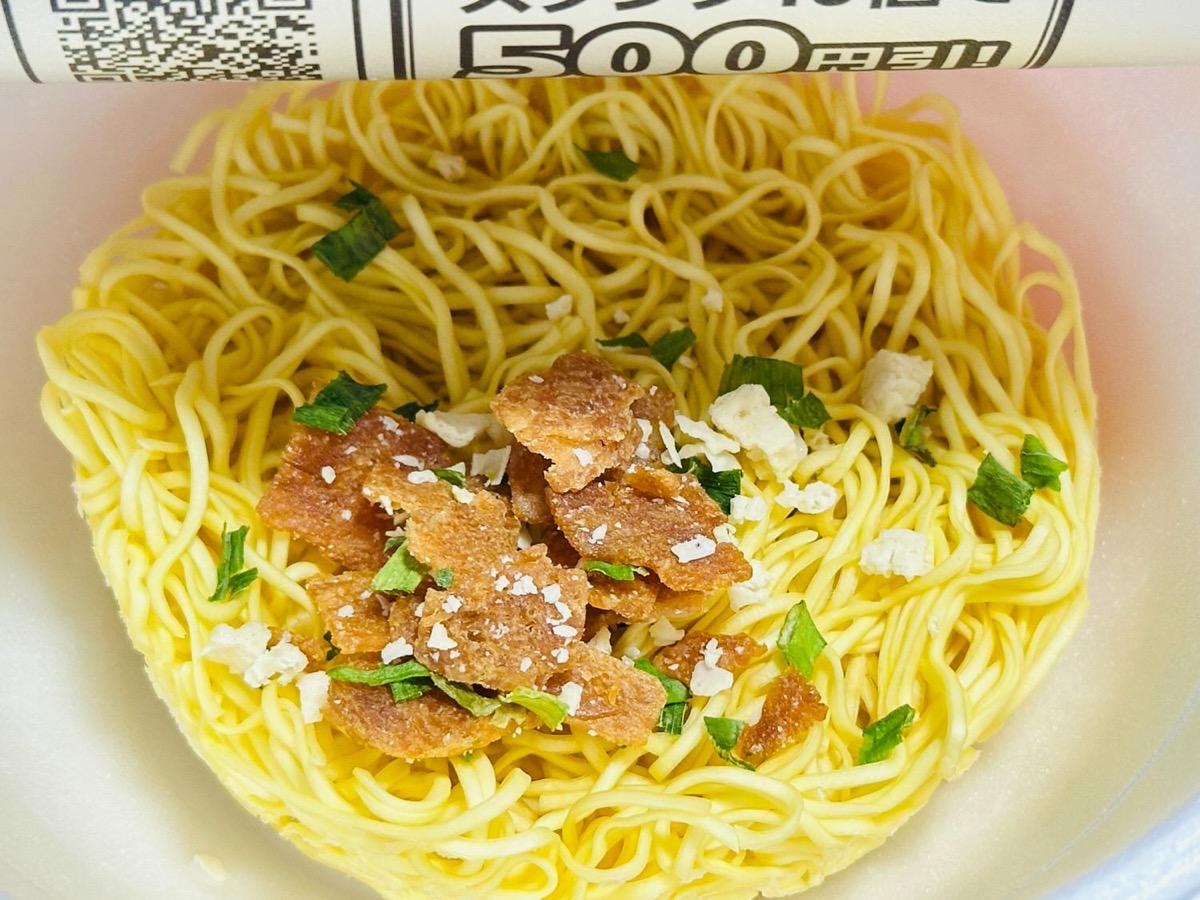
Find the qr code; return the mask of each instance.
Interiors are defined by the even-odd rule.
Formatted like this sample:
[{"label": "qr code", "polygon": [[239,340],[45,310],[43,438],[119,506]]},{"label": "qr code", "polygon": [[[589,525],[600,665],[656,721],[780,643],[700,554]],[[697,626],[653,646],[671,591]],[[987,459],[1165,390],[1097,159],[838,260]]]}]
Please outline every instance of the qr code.
[{"label": "qr code", "polygon": [[311,0],[51,0],[59,42],[76,81],[300,80],[321,78]]}]

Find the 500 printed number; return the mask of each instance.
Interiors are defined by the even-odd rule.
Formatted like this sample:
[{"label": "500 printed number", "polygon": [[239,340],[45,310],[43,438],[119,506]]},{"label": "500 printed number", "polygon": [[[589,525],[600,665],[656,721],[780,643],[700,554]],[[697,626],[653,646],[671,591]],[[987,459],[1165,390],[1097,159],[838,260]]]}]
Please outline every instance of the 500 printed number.
[{"label": "500 printed number", "polygon": [[603,26],[576,37],[573,27],[563,25],[467,26],[460,32],[460,77],[495,77],[629,74],[658,75],[691,72],[706,74],[801,71],[991,67],[999,64],[1011,46],[1008,42],[964,40],[849,44],[813,44],[800,30],[783,23],[764,20],[749,20],[722,24],[693,37],[669,26],[655,23],[620,23]]}]

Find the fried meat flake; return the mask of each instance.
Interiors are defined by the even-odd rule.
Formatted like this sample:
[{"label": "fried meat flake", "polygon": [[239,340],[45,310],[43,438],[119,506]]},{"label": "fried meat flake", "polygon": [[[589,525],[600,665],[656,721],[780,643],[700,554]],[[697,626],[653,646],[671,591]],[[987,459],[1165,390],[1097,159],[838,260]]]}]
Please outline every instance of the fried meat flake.
[{"label": "fried meat flake", "polygon": [[825,718],[827,709],[814,685],[802,673],[789,668],[769,686],[758,722],[744,727],[735,751],[736,756],[755,764],[772,756],[781,750],[804,739],[811,727]]},{"label": "fried meat flake", "polygon": [[306,588],[315,605],[330,636],[331,643],[346,654],[379,653],[391,639],[388,622],[388,613],[392,602],[387,595],[371,590],[372,572],[352,571],[334,576],[319,576],[309,579]]},{"label": "fried meat flake", "polygon": [[584,557],[650,568],[668,588],[684,591],[712,591],[749,579],[753,572],[736,545],[715,540],[714,529],[728,521],[694,476],[646,466],[637,466],[618,477],[601,480],[572,493],[551,493],[548,497],[557,524],[573,547]]},{"label": "fried meat flake", "polygon": [[408,759],[454,756],[486,745],[503,737],[508,731],[497,726],[490,717],[476,717],[445,695],[435,690],[398,704],[387,687],[374,687],[333,680],[330,684],[329,699],[325,709],[325,718],[352,738],[391,756]]},{"label": "fried meat flake", "polygon": [[542,687],[578,653],[585,626],[586,577],[581,570],[558,568],[548,559],[543,544],[497,559],[487,569],[474,566],[458,570],[452,588],[426,592],[415,645],[417,659],[452,680],[506,691],[521,687]]},{"label": "fried meat flake", "polygon": [[574,714],[567,717],[569,723],[585,727],[589,732],[620,745],[633,745],[644,743],[657,723],[659,714],[666,700],[666,693],[658,679],[633,668],[623,661],[586,645],[572,649],[570,662],[563,673],[555,676],[550,689],[555,693],[563,684],[572,683],[582,686],[580,702]]},{"label": "fried meat flake", "polygon": [[621,375],[610,363],[588,353],[574,353],[560,356],[546,373],[522,376],[505,386],[491,404],[498,419],[526,448],[551,460],[545,474],[548,483],[554,491],[573,491],[582,488],[610,468],[628,465],[641,438],[631,407],[645,393],[641,387]]},{"label": "fried meat flake", "polygon": [[512,444],[507,471],[513,509],[519,520],[528,524],[539,525],[552,524],[553,518],[546,497],[548,486],[545,473],[549,463],[546,458],[532,452],[519,444]]},{"label": "fried meat flake", "polygon": [[746,668],[752,661],[766,653],[766,647],[745,633],[729,634],[712,634],[698,631],[687,634],[683,639],[660,650],[655,656],[654,663],[662,672],[687,684],[691,681],[697,665],[711,658],[714,666],[736,675]]},{"label": "fried meat flake", "polygon": [[298,424],[285,449],[277,472],[258,505],[258,513],[267,524],[290,532],[310,543],[335,562],[354,569],[376,569],[384,563],[385,532],[393,527],[391,517],[384,514],[361,494],[364,481],[375,464],[398,455],[419,461],[423,466],[449,466],[448,447],[432,433],[379,409],[364,414],[347,435],[336,435]]}]

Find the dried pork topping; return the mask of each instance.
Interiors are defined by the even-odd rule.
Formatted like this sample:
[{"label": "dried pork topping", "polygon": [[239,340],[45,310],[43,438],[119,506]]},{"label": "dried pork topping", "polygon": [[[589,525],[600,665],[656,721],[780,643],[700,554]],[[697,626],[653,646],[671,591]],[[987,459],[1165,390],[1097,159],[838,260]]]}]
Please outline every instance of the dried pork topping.
[{"label": "dried pork topping", "polygon": [[710,668],[719,668],[736,675],[757,658],[766,653],[766,647],[746,634],[713,634],[697,631],[686,635],[683,639],[659,651],[654,658],[654,663],[662,672],[687,684],[691,681],[696,667],[702,663]]},{"label": "dried pork topping", "polygon": [[368,473],[379,462],[400,454],[411,457],[430,467],[449,465],[448,447],[430,432],[381,410],[373,410],[361,417],[345,437],[298,424],[285,449],[275,477],[258,504],[258,513],[268,525],[289,531],[313,545],[332,560],[353,569],[377,569],[384,561],[385,532],[392,527],[391,516],[385,516],[360,492]]},{"label": "dried pork topping", "polygon": [[620,374],[611,364],[591,354],[575,353],[560,356],[546,373],[520,377],[502,389],[491,405],[496,415],[522,445],[552,461],[546,472],[546,480],[554,491],[575,491],[585,486],[608,469],[629,464],[640,437],[631,408],[633,403],[644,395],[643,389]]},{"label": "dried pork topping", "polygon": [[507,501],[498,494],[483,490],[473,494],[469,503],[458,502],[448,490],[449,498],[439,507],[424,507],[411,513],[406,529],[408,551],[418,560],[434,571],[449,567],[458,577],[469,569],[482,567],[488,561],[516,555],[520,526],[511,512]]},{"label": "dried pork topping", "polygon": [[618,744],[633,745],[644,743],[657,723],[659,714],[666,699],[666,693],[658,679],[637,670],[612,656],[585,644],[572,648],[570,662],[563,673],[552,682],[552,692],[563,683],[575,683],[582,687],[578,706],[574,714],[567,717],[567,721],[584,727],[590,732]]},{"label": "dried pork topping", "polygon": [[513,509],[518,519],[525,523],[535,525],[552,524],[553,518],[546,497],[547,485],[545,473],[550,461],[518,444],[513,444],[511,451],[507,471]]},{"label": "dried pork topping", "polygon": [[[394,459],[380,463],[372,468],[363,481],[362,488],[363,496],[390,515],[410,515],[435,512],[445,507],[455,496],[453,484],[439,478],[435,472],[429,469],[415,469],[400,461]],[[481,479],[463,478],[465,488],[474,492],[482,489],[483,483]]]},{"label": "dried pork topping", "polygon": [[330,635],[330,642],[344,653],[378,653],[391,640],[387,611],[392,603],[389,598],[372,590],[370,586],[374,572],[353,571],[334,576],[320,576],[311,578],[305,586]]},{"label": "dried pork topping", "polygon": [[804,739],[811,727],[825,718],[827,709],[814,685],[798,671],[788,669],[770,684],[758,722],[744,727],[735,750],[735,755],[756,765],[783,749]]},{"label": "dried pork topping", "polygon": [[520,687],[542,687],[577,651],[584,633],[587,581],[583,571],[555,566],[546,555],[543,544],[497,559],[487,568],[476,566],[459,568],[452,589],[427,591],[415,644],[417,659],[452,680],[507,691]]},{"label": "dried pork topping", "polygon": [[[661,468],[637,467],[617,478],[595,482],[578,491],[566,494],[551,493],[548,498],[559,528],[581,555],[591,558],[646,567],[655,572],[664,584],[675,590],[717,590],[748,579],[753,571],[735,545],[714,540],[714,531],[727,520],[693,475],[680,475]],[[674,547],[702,543],[698,538],[713,544],[704,555],[675,553]],[[601,540],[595,541],[591,538],[601,525],[608,525]]]},{"label": "dried pork topping", "polygon": [[334,680],[331,684],[324,712],[326,720],[356,740],[391,756],[408,759],[455,756],[486,745],[504,736],[508,732],[496,725],[490,717],[476,717],[442,693],[433,691],[400,703],[395,702],[389,688],[368,686]]}]

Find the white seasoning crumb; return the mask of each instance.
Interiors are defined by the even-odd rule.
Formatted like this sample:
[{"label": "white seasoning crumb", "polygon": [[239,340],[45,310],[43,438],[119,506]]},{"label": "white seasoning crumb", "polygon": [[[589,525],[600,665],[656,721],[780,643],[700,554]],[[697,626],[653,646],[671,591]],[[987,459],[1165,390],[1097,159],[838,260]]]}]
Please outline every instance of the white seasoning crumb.
[{"label": "white seasoning crumb", "polygon": [[782,507],[796,510],[805,514],[821,514],[833,508],[838,501],[838,492],[830,485],[821,481],[813,481],[802,489],[789,480],[774,501]]},{"label": "white seasoning crumb", "polygon": [[430,156],[430,166],[444,179],[452,182],[461,180],[465,176],[467,168],[465,159],[458,155],[437,151]]},{"label": "white seasoning crumb", "polygon": [[635,421],[641,432],[641,439],[643,443],[649,441],[653,433],[653,425],[649,419],[638,417]]},{"label": "white seasoning crumb", "polygon": [[528,376],[528,380],[532,383],[536,384],[540,384],[544,383],[544,377],[536,374],[532,374]]},{"label": "white seasoning crumb", "polygon": [[560,689],[558,697],[567,707],[567,714],[572,716],[576,714],[579,708],[582,698],[583,688],[580,684],[573,682],[566,682]]},{"label": "white seasoning crumb", "polygon": [[454,614],[463,606],[463,600],[459,597],[453,594],[447,594],[442,603],[442,607],[445,612],[449,614]]},{"label": "white seasoning crumb", "polygon": [[432,626],[427,644],[429,648],[437,650],[451,650],[457,647],[457,642],[450,637],[443,623],[437,622]]},{"label": "white seasoning crumb", "polygon": [[320,471],[321,478],[325,481],[326,484],[332,484],[336,478],[336,470],[331,466],[325,464]]},{"label": "white seasoning crumb", "polygon": [[381,661],[385,664],[389,664],[399,659],[413,655],[414,649],[412,645],[403,637],[399,637],[384,646],[381,652]]},{"label": "white seasoning crumb", "polygon": [[696,362],[690,355],[684,355],[679,357],[677,362],[686,369],[696,369],[698,364]]},{"label": "white seasoning crumb", "polygon": [[336,614],[340,618],[348,618],[353,616],[355,612],[354,606],[350,604],[345,604],[338,609]]},{"label": "white seasoning crumb", "polygon": [[560,623],[565,622],[571,617],[571,611],[569,607],[560,600],[555,599],[552,603],[558,615],[558,618],[549,620],[553,623]]},{"label": "white seasoning crumb", "polygon": [[206,854],[194,854],[193,860],[205,873],[217,883],[223,883],[228,880],[229,875],[224,865],[221,860],[213,856]]},{"label": "white seasoning crumb", "polygon": [[431,484],[438,481],[437,475],[431,470],[419,470],[408,473],[407,478],[408,482],[414,484]]},{"label": "white seasoning crumb", "polygon": [[764,386],[749,382],[719,397],[709,407],[709,414],[714,427],[734,438],[751,457],[766,462],[775,474],[782,478],[788,478],[807,454],[807,448],[799,434],[777,413]]},{"label": "white seasoning crumb", "polygon": [[451,485],[451,492],[454,499],[460,503],[466,504],[470,504],[474,498],[474,494],[466,488],[455,485]]},{"label": "white seasoning crumb", "polygon": [[716,541],[704,535],[696,535],[693,539],[673,545],[670,550],[682,564],[712,556],[716,550]]},{"label": "white seasoning crumb", "polygon": [[562,664],[567,662],[569,658],[569,653],[567,649],[562,647],[551,650],[551,656],[557,663]]},{"label": "white seasoning crumb", "polygon": [[400,431],[400,425],[398,420],[389,416],[386,416],[381,419],[381,424],[384,430],[389,432],[396,433]]},{"label": "white seasoning crumb", "polygon": [[682,433],[696,441],[704,454],[710,456],[716,453],[736,453],[740,451],[741,447],[739,443],[731,438],[719,433],[705,423],[677,413],[675,423]]},{"label": "white seasoning crumb", "polygon": [[861,385],[862,407],[890,424],[908,416],[926,388],[933,374],[933,363],[917,356],[880,349],[865,365]]},{"label": "white seasoning crumb", "polygon": [[241,675],[250,687],[261,687],[273,681],[282,684],[288,684],[308,666],[307,657],[302,651],[287,640],[285,634],[285,638],[262,654]]},{"label": "white seasoning crumb", "polygon": [[723,293],[718,289],[709,289],[701,298],[700,302],[704,308],[714,312],[719,312],[723,309],[725,300]]},{"label": "white seasoning crumb", "polygon": [[649,628],[649,635],[655,646],[667,646],[680,640],[685,636],[685,632],[674,627],[670,621],[664,617],[656,620]]},{"label": "white seasoning crumb", "polygon": [[247,670],[266,649],[271,636],[268,627],[259,622],[248,622],[236,628],[222,622],[213,627],[206,645],[201,651],[199,655],[216,663],[226,665],[234,674],[240,674]]},{"label": "white seasoning crumb", "polygon": [[753,497],[742,495],[738,495],[731,498],[730,515],[734,521],[743,522],[756,522],[761,521],[766,517],[768,509],[765,499],[757,495]]},{"label": "white seasoning crumb", "polygon": [[418,617],[422,617],[424,613],[424,600],[414,607],[414,614]]},{"label": "white seasoning crumb", "polygon": [[575,638],[578,634],[578,630],[569,625],[564,624],[554,625],[552,630],[555,635],[567,639]]},{"label": "white seasoning crumb", "polygon": [[617,324],[622,325],[628,324],[631,320],[630,314],[622,308],[618,308],[614,310],[612,317],[613,321]]},{"label": "white seasoning crumb", "polygon": [[580,465],[585,466],[589,466],[593,463],[594,459],[593,455],[585,449],[579,448],[574,448],[572,451]]},{"label": "white seasoning crumb", "polygon": [[522,525],[518,533],[517,542],[517,546],[520,551],[531,547],[533,543],[532,536],[526,526]]},{"label": "white seasoning crumb", "polygon": [[558,584],[553,583],[544,587],[541,592],[544,599],[547,603],[558,605],[562,595],[562,587]]},{"label": "white seasoning crumb", "polygon": [[416,413],[416,423],[435,434],[452,447],[461,448],[472,442],[482,433],[489,430],[495,423],[494,417],[488,414],[442,412],[421,410]]},{"label": "white seasoning crumb", "polygon": [[756,559],[750,559],[750,563],[752,574],[748,580],[733,585],[728,589],[729,609],[735,612],[747,606],[757,603],[764,602],[770,598],[770,589],[773,583],[774,577],[764,563]]},{"label": "white seasoning crumb", "polygon": [[570,295],[565,294],[545,306],[546,317],[551,320],[558,320],[570,314],[573,306],[573,301]]},{"label": "white seasoning crumb", "polygon": [[471,464],[471,475],[484,477],[486,486],[494,486],[501,483],[510,460],[511,446],[507,446],[480,453],[473,453]]},{"label": "white seasoning crumb", "polygon": [[381,506],[388,515],[394,515],[394,509],[390,497],[386,495],[380,495],[377,499],[378,504]]},{"label": "white seasoning crumb", "polygon": [[606,537],[608,530],[607,524],[602,524],[596,527],[590,534],[590,543],[597,543],[601,541]]},{"label": "white seasoning crumb", "polygon": [[330,677],[324,672],[303,673],[297,680],[302,717],[305,724],[312,724],[322,720],[323,716],[323,710],[328,702],[328,695],[330,684]]},{"label": "white seasoning crumb", "polygon": [[884,529],[876,539],[864,547],[860,556],[859,565],[864,573],[884,576],[899,575],[910,581],[933,570],[933,553],[932,544],[928,535],[908,529]]},{"label": "white seasoning crumb", "polygon": [[341,519],[345,521],[350,521],[352,518],[352,511],[349,509],[343,509],[340,514]]},{"label": "white seasoning crumb", "polygon": [[519,665],[519,670],[522,672],[526,672],[530,669],[532,665],[532,661],[530,657],[523,657]]},{"label": "white seasoning crumb", "polygon": [[731,523],[722,523],[714,528],[713,534],[717,543],[723,543],[736,544],[736,537],[734,527]]},{"label": "white seasoning crumb", "polygon": [[423,462],[414,456],[407,454],[399,454],[393,456],[394,462],[411,468],[418,469],[423,468]]},{"label": "white seasoning crumb", "polygon": [[662,462],[681,466],[682,460],[679,454],[675,440],[670,428],[664,421],[659,421],[658,426],[659,434],[664,444],[665,448],[662,457]]},{"label": "white seasoning crumb", "polygon": [[507,576],[501,575],[494,581],[494,589],[498,591],[504,591],[509,587],[511,583]]},{"label": "white seasoning crumb", "polygon": [[610,628],[606,625],[601,627],[588,642],[589,646],[603,653],[611,654],[612,650],[612,637]]},{"label": "white seasoning crumb", "polygon": [[650,459],[651,453],[650,447],[645,443],[639,443],[635,450],[635,456],[641,460],[645,460]]},{"label": "white seasoning crumb", "polygon": [[531,577],[528,575],[520,575],[513,584],[511,590],[512,594],[518,596],[534,594],[538,593],[538,589]]},{"label": "white seasoning crumb", "polygon": [[688,686],[696,696],[712,696],[721,691],[729,689],[733,684],[733,674],[716,665],[724,653],[716,640],[712,639],[702,648],[702,658],[697,662]]},{"label": "white seasoning crumb", "polygon": [[356,453],[358,449],[358,445],[350,445],[343,450],[343,455],[350,455]]}]

